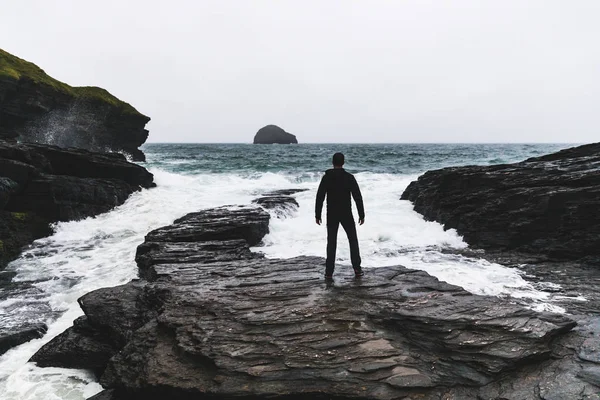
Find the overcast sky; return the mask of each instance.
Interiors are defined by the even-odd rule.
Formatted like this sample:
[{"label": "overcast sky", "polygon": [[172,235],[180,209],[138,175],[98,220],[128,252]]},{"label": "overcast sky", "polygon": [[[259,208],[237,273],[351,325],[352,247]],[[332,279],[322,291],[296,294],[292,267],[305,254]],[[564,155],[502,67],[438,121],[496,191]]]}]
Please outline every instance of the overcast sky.
[{"label": "overcast sky", "polygon": [[49,75],[75,86],[90,85],[103,87],[151,117],[149,142],[251,142],[256,131],[265,124],[276,124],[296,135],[301,142],[590,142],[600,140],[600,1],[596,0],[380,0],[297,0],[97,1],[65,0],[1,0],[0,47],[43,68]]}]

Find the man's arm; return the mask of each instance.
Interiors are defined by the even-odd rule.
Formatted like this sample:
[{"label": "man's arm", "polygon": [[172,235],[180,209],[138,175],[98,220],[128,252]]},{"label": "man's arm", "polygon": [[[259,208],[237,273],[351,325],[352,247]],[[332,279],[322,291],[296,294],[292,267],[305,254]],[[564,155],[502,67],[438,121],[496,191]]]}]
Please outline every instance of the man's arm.
[{"label": "man's arm", "polygon": [[323,205],[326,194],[326,175],[324,175],[321,180],[317,193],[315,207],[315,213],[316,223],[320,225]]},{"label": "man's arm", "polygon": [[351,191],[352,197],[353,197],[356,204],[359,217],[359,224],[363,225],[365,217],[364,206],[362,196],[357,182],[355,178],[353,176],[352,178],[352,184]]}]

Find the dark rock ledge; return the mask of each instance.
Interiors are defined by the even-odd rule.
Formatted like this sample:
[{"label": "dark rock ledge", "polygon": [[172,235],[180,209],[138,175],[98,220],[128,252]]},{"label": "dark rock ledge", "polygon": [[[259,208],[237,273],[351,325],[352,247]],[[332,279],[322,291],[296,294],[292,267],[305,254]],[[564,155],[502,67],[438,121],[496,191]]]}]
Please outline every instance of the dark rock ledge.
[{"label": "dark rock ledge", "polygon": [[370,269],[364,279],[355,281],[349,269],[341,268],[333,285],[326,284],[322,278],[324,259],[316,257],[299,257],[291,259],[266,259],[248,250],[268,231],[269,215],[258,207],[224,207],[191,214],[169,226],[150,232],[136,255],[142,278],[118,287],[96,290],[79,299],[85,314],[75,325],[46,345],[31,359],[41,366],[94,368],[106,390],[93,399],[233,399],[442,399],[591,399],[598,390],[599,339],[571,330],[576,324],[566,316],[533,312],[502,299],[472,295],[461,288],[440,281],[426,273],[398,266]]},{"label": "dark rock ledge", "polygon": [[[584,296],[587,301],[564,300],[562,305],[571,313],[597,315],[600,308],[600,186],[600,142],[566,149],[555,153],[513,164],[486,166],[471,166],[447,168],[427,172],[411,183],[403,194],[401,199],[413,201],[415,210],[427,219],[442,223],[446,229],[455,228],[471,246],[466,255],[485,258],[491,261],[523,270],[525,278],[531,281],[538,289],[551,291],[555,294],[570,297]],[[561,287],[552,286],[548,287],[548,283],[559,284]]]},{"label": "dark rock ledge", "polygon": [[285,189],[283,190],[277,190],[265,193],[263,193],[261,197],[254,199],[252,202],[259,205],[268,210],[271,210],[279,218],[285,218],[291,215],[297,211],[299,205],[293,195],[297,193],[306,191],[308,189]]},{"label": "dark rock ledge", "polygon": [[[153,175],[141,166],[127,162],[122,154],[95,153],[79,149],[66,149],[46,145],[9,143],[0,140],[0,299],[11,298],[17,291],[26,290],[27,283],[16,284],[11,281],[13,274],[1,271],[9,262],[18,256],[24,246],[51,233],[50,223],[81,219],[108,211],[124,202],[133,192],[154,186]],[[28,324],[18,327],[0,324],[0,355],[13,346],[44,335],[46,329],[43,324]]]},{"label": "dark rock ledge", "polygon": [[413,201],[415,210],[429,219],[442,223],[446,229],[454,228],[473,246],[486,249],[521,252],[561,260],[574,260],[586,257],[600,260],[600,179],[600,142],[569,149],[541,157],[531,158],[520,163],[488,166],[472,166],[447,168],[427,172],[410,184],[402,195],[402,199]]}]

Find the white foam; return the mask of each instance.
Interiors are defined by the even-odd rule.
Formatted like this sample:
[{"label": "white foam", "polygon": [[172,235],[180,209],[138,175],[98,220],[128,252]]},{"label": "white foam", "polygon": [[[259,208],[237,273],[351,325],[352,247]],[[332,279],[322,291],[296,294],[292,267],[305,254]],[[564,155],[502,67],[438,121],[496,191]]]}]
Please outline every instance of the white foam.
[{"label": "white foam", "polygon": [[[290,257],[300,255],[325,255],[326,225],[317,226],[314,221],[314,198],[319,175],[313,173],[285,174],[249,172],[243,175],[217,174],[181,175],[153,169],[158,187],[133,194],[125,204],[108,213],[81,221],[56,224],[56,234],[39,241],[8,268],[17,272],[16,281],[37,281],[34,288],[39,292],[35,299],[7,299],[0,305],[4,311],[15,306],[9,318],[18,318],[32,302],[48,302],[53,311],[63,315],[57,319],[48,321],[50,331],[41,339],[31,341],[11,350],[0,357],[0,392],[3,400],[63,399],[78,400],[87,398],[101,389],[89,372],[54,368],[38,368],[27,361],[41,346],[70,326],[73,320],[82,314],[76,300],[84,294],[98,288],[123,284],[136,276],[134,257],[137,245],[142,243],[148,231],[168,224],[184,214],[204,208],[233,204],[246,204],[262,192],[279,189],[306,188],[311,190],[296,195],[301,208],[293,218],[271,220],[271,233],[265,237],[265,247],[255,248],[271,257]],[[399,200],[401,193],[414,176],[363,173],[357,175],[364,196],[367,215],[366,223],[358,229],[363,260],[366,268],[397,264],[424,270],[446,281],[462,286],[475,293],[533,298],[537,307],[554,307],[546,303],[549,294],[533,289],[515,270],[473,259],[441,253],[440,249],[460,249],[467,246],[455,231],[444,231],[439,224],[426,221],[413,211],[410,203]],[[339,268],[349,265],[349,253],[346,238],[341,230],[338,245]]]},{"label": "white foam", "polygon": [[[406,186],[417,177],[382,174],[357,173],[363,196],[366,212],[365,224],[357,227],[363,267],[368,268],[395,265],[403,265],[407,267],[426,271],[444,281],[461,286],[473,293],[485,295],[523,297],[545,302],[551,297],[548,293],[537,290],[522,277],[519,271],[483,260],[442,253],[443,249],[463,249],[468,246],[454,230],[445,231],[439,223],[425,221],[422,216],[414,211],[411,202],[398,200]],[[314,199],[318,182],[308,182],[301,185],[312,190],[296,195],[300,207],[293,219],[273,219],[270,224],[270,233],[264,240],[266,246],[253,248],[271,258],[284,258],[306,255],[325,256],[326,228],[324,223],[320,226],[316,225],[314,217]],[[350,268],[350,257],[347,239],[341,227],[338,235],[337,268]],[[325,220],[326,210],[323,214]]]}]

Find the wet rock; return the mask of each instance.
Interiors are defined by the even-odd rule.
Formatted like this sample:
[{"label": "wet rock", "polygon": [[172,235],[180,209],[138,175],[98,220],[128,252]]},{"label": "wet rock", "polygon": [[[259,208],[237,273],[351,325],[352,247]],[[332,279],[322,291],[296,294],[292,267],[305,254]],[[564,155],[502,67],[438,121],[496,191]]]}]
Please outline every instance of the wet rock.
[{"label": "wet rock", "polygon": [[251,246],[257,245],[268,232],[269,214],[260,208],[245,206],[226,206],[188,214],[177,220],[171,225],[154,230],[146,235],[146,242],[192,242],[243,239]]},{"label": "wet rock", "polygon": [[252,202],[274,212],[275,216],[279,218],[285,218],[290,216],[297,210],[299,206],[296,200],[292,195],[309,190],[307,189],[283,189],[281,190],[277,190],[264,193],[261,197],[254,199]]},{"label": "wet rock", "polygon": [[[91,397],[87,399],[89,400],[117,400],[118,398],[114,390],[105,390]],[[126,398],[126,393],[125,395],[121,398]]]},{"label": "wet rock", "polygon": [[600,215],[597,211],[600,207],[600,142],[566,150],[546,156],[529,159],[520,163],[504,165],[455,167],[427,172],[416,181],[411,183],[403,194],[401,199],[413,201],[416,211],[424,215],[426,219],[441,222],[446,229],[454,228],[473,246],[488,249],[546,255],[555,259],[577,260],[583,257],[600,256]]},{"label": "wet rock", "polygon": [[276,216],[280,218],[289,216],[297,210],[299,206],[297,202],[294,197],[290,196],[279,195],[275,196],[267,196],[258,198],[253,200],[252,202],[261,206],[268,210],[272,210],[275,212]]},{"label": "wet rock", "polygon": [[26,326],[22,326],[18,331],[8,332],[0,332],[0,355],[3,354],[10,349],[21,344],[29,341],[33,339],[41,338],[45,334],[47,330],[47,326],[44,324],[35,324],[37,325]]},{"label": "wet rock", "polygon": [[351,274],[341,274],[329,288],[322,280],[323,259],[315,257],[300,257],[287,260],[250,260],[209,264],[187,263],[154,265],[158,278],[149,285],[169,293],[158,317],[136,332],[126,346],[112,358],[102,380],[104,386],[147,394],[153,387],[163,387],[169,395],[178,396],[187,393],[227,396],[279,396],[323,393],[335,397],[395,398],[415,392],[427,393],[427,388],[459,384],[484,385],[517,366],[549,358],[552,339],[571,329],[575,323],[562,316],[534,313],[498,299],[471,295],[458,287],[441,282],[425,273],[400,267],[375,268],[363,281],[354,280]]},{"label": "wet rock", "polygon": [[[378,399],[409,398],[437,399],[451,391],[456,398],[476,398],[478,390],[510,394],[494,385],[506,379],[520,380],[510,374],[531,367],[538,386],[549,385],[559,367],[542,376],[539,369],[556,361],[555,356],[575,364],[576,340],[560,348],[556,346],[576,324],[566,316],[531,311],[499,298],[476,296],[424,273],[399,266],[370,269],[364,279],[356,280],[350,270],[338,273],[332,285],[322,281],[324,259],[317,257],[282,259],[251,258],[240,241],[260,241],[254,232],[265,232],[265,211],[246,207],[226,207],[194,213],[148,235],[137,256],[144,280],[90,293],[80,300],[90,326],[105,333],[104,337],[120,349],[111,356],[101,380],[113,400],[162,396],[181,399],[209,396],[213,398],[361,398]],[[572,386],[557,389],[559,393],[571,393],[576,386],[583,391],[596,389],[594,384],[571,375]],[[225,226],[238,224],[247,228],[228,230],[236,239],[219,241]],[[225,254],[221,260],[209,260],[221,244]]]},{"label": "wet rock", "polygon": [[[152,174],[140,166],[127,162],[122,154],[94,153],[79,149],[63,149],[53,146],[29,144],[17,144],[0,141],[0,270],[18,255],[24,246],[31,244],[34,240],[52,234],[50,223],[81,219],[108,211],[124,202],[133,192],[154,186]],[[32,336],[31,323],[51,317],[52,312],[48,304],[33,300],[26,314],[16,320],[8,321],[0,313],[0,338],[27,337]],[[25,308],[20,300],[24,296],[31,300],[37,296],[30,283],[11,283],[4,273],[0,280],[0,298],[12,299],[13,312],[20,313],[19,307]],[[8,339],[4,343],[18,344],[16,340]]]},{"label": "wet rock", "polygon": [[81,317],[74,322],[74,326],[54,338],[52,346],[45,345],[32,357],[30,361],[34,362],[40,367],[49,367],[47,366],[87,369],[91,369],[99,376],[103,371],[110,357],[118,351],[110,339],[107,339],[104,334],[88,324],[86,317]]},{"label": "wet rock", "polygon": [[0,209],[0,269],[18,254],[23,246],[50,233],[49,224],[58,221],[76,220],[106,212],[124,202],[131,193],[138,190],[155,186],[153,182],[153,176],[144,168],[126,161],[125,157],[119,154],[94,153],[79,149],[64,149],[52,146],[29,144],[16,144],[0,141],[0,189],[0,201],[3,205]]},{"label": "wet rock", "polygon": [[299,188],[295,189],[286,189],[276,190],[264,193],[263,192],[263,196],[290,196],[299,193],[304,192],[309,190],[307,189],[302,189]]},{"label": "wet rock", "polygon": [[260,254],[251,252],[247,242],[242,239],[237,240],[216,241],[194,242],[146,242],[137,247],[136,261],[139,269],[140,277],[147,280],[152,280],[156,279],[156,271],[151,267],[156,264],[187,263],[208,263],[230,261],[263,257]]},{"label": "wet rock", "polygon": [[256,144],[297,144],[298,142],[295,135],[291,134],[287,132],[281,128],[275,125],[267,125],[259,130],[255,135],[253,143]]},{"label": "wet rock", "polygon": [[8,178],[4,177],[0,177],[0,210],[2,210],[9,200],[11,195],[15,193],[18,188],[18,184],[12,180]]}]

